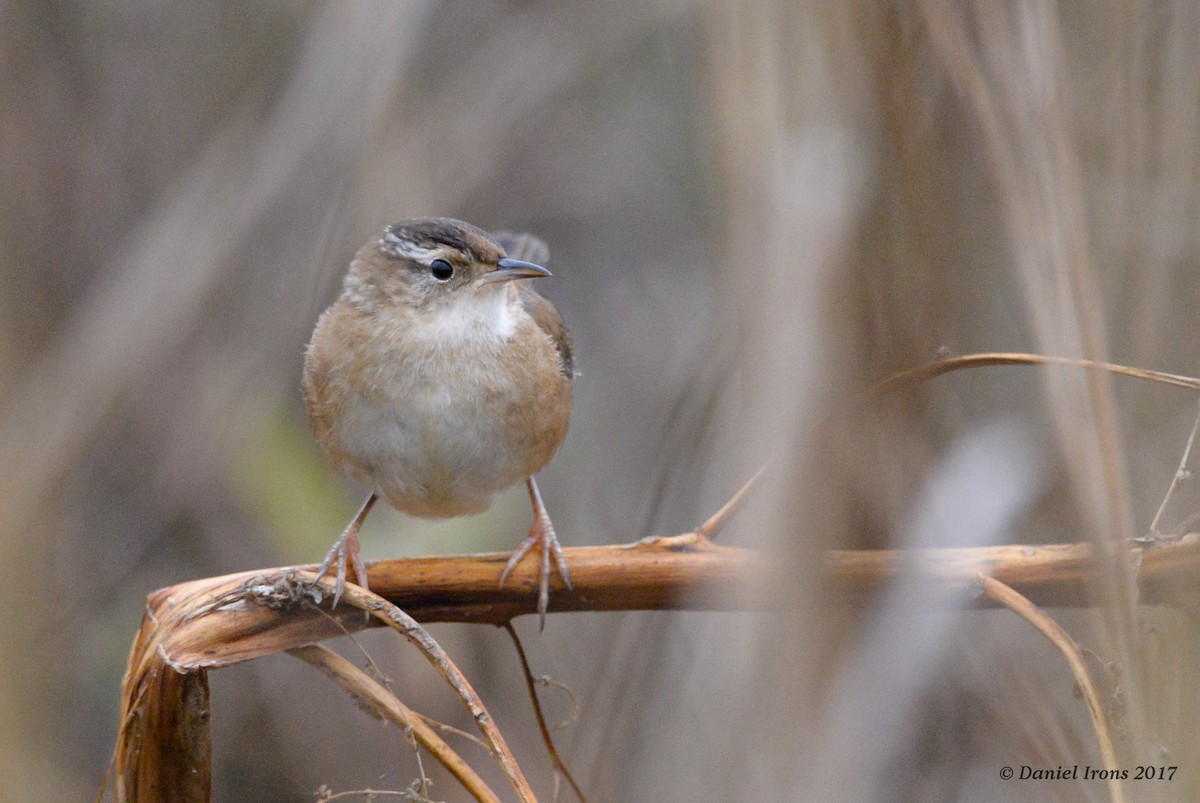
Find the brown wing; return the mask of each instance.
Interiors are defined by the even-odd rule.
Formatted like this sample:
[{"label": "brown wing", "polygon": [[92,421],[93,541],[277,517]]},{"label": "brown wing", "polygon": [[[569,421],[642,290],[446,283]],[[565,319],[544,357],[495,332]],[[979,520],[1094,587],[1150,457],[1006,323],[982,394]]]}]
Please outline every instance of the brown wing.
[{"label": "brown wing", "polygon": [[561,358],[563,375],[569,380],[573,380],[575,374],[572,347],[569,333],[564,324],[561,315],[553,304],[530,287],[528,282],[519,282],[518,284],[523,304],[537,325],[552,338]]}]

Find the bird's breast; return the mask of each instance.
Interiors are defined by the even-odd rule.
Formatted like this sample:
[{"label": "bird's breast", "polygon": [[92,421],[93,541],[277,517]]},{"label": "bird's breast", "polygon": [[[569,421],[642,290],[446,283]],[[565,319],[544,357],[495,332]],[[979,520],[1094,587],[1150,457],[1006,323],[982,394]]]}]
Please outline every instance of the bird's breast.
[{"label": "bird's breast", "polygon": [[345,371],[346,382],[337,382],[336,414],[331,417],[327,452],[345,471],[378,489],[397,509],[419,516],[441,517],[477,512],[489,507],[495,493],[537,472],[553,455],[564,438],[571,406],[570,381],[563,377],[554,344],[521,309],[508,305],[440,314],[430,321],[397,316],[390,320],[377,318],[365,336],[345,339],[349,346],[339,359],[357,369]]}]

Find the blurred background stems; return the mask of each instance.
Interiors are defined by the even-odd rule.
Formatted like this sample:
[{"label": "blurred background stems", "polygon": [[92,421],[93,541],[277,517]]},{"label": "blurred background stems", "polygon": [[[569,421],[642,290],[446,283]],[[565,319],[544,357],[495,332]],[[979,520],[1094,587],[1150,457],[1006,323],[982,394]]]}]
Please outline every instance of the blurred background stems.
[{"label": "blurred background stems", "polygon": [[[757,499],[721,538],[771,551],[782,568],[778,615],[637,614],[552,617],[543,636],[527,640],[535,670],[571,685],[584,708],[561,748],[592,799],[993,799],[1041,792],[1001,782],[999,766],[1098,763],[1094,739],[1063,662],[1023,623],[1002,610],[940,616],[899,585],[868,606],[843,605],[819,579],[822,548],[968,546],[999,541],[1112,543],[1145,532],[1175,469],[1194,415],[1188,393],[1060,369],[997,368],[954,375],[866,408],[848,404],[862,389],[939,352],[1038,351],[1196,374],[1200,94],[1200,8],[1184,0],[1120,5],[1017,2],[406,2],[122,3],[12,0],[0,7],[0,468],[0,772],[20,799],[77,799],[93,794],[110,752],[124,657],[148,591],[190,578],[319,558],[361,494],[324,465],[306,430],[298,387],[303,345],[357,245],[387,221],[434,213],[536,233],[552,245],[550,295],[574,332],[581,370],[571,435],[541,482],[561,538],[572,545],[679,532],[699,524],[769,458],[774,468]],[[405,789],[417,771],[400,733],[386,733],[284,656],[213,675],[217,799],[298,800],[323,785]],[[1197,766],[1197,623],[1174,609],[1140,606],[1120,566],[1097,580],[1094,609],[1051,613],[1100,659],[1123,762]],[[489,703],[537,789],[551,788],[510,648],[500,631],[444,625],[436,634]],[[394,514],[368,522],[367,556],[503,548],[528,525],[518,487],[486,515],[433,526]],[[454,722],[456,708],[418,658],[369,635],[363,641],[417,708]],[[1137,792],[1181,800],[1200,796],[1197,774]],[[1198,506],[1185,482],[1160,525],[1168,532]],[[435,774],[435,798],[455,792]]]}]

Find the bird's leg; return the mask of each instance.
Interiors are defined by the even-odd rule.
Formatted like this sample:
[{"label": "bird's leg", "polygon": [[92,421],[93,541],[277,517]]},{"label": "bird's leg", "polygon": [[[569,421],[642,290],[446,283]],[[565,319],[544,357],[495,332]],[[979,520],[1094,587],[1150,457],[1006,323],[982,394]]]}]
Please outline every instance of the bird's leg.
[{"label": "bird's leg", "polygon": [[568,568],[551,520],[543,502],[535,480],[532,476],[526,481],[534,512],[534,520],[528,536],[518,547],[506,563],[500,579],[500,584],[502,588],[510,573],[534,547],[539,547],[541,554],[541,565],[539,575],[538,612],[543,628],[549,599],[549,583],[552,572],[551,560],[553,556],[554,566],[567,589],[572,589]]},{"label": "bird's leg", "polygon": [[317,581],[326,575],[336,559],[336,580],[333,607],[337,606],[345,586],[348,562],[353,566],[358,585],[364,589],[368,589],[368,585],[366,569],[359,555],[359,533],[364,520],[377,500],[377,494],[372,492],[367,498],[358,512],[330,549],[317,571]]}]

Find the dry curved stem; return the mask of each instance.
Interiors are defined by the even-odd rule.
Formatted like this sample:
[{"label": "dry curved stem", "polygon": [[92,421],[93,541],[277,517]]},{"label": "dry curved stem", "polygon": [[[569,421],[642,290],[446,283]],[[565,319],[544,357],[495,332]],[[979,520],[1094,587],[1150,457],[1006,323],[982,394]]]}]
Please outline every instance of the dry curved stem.
[{"label": "dry curved stem", "polygon": [[1100,371],[1163,383],[1194,390],[1200,390],[1200,379],[1186,376],[1101,361],[1026,353],[1010,353],[999,352],[966,355],[936,360],[927,364],[893,374],[882,382],[877,389],[887,392],[928,380],[954,371],[980,367],[1010,365],[1062,365]]},{"label": "dry curved stem", "polygon": [[[347,583],[342,593],[342,601],[369,614],[396,631],[415,646],[454,691],[478,727],[493,757],[522,801],[536,801],[536,797],[501,733],[470,683],[441,647],[418,622],[398,607],[373,593]],[[328,578],[318,579],[315,573],[302,573],[309,586],[317,582],[332,595],[335,580]]]},{"label": "dry curved stem", "polygon": [[1162,501],[1153,518],[1149,528],[1149,534],[1153,537],[1160,536],[1159,525],[1162,516],[1174,492],[1180,483],[1188,474],[1187,465],[1200,424],[1200,406],[1198,406],[1197,414],[1188,438],[1178,467],[1174,474]]},{"label": "dry curved stem", "polygon": [[488,748],[484,741],[473,734],[451,725],[439,721],[429,716],[416,712],[427,725],[440,733],[453,735],[470,741],[482,749],[487,750]]},{"label": "dry curved stem", "polygon": [[[1110,728],[1100,695],[1090,675],[1083,652],[1071,637],[1050,617],[1035,606],[1031,601],[1000,581],[982,574],[979,577],[985,596],[1014,612],[1031,624],[1057,648],[1064,657],[1085,700],[1097,739],[1103,762],[1106,769],[1119,769]],[[1107,782],[1111,800],[1115,803],[1123,803],[1124,798],[1120,780],[1110,777]]]},{"label": "dry curved stem", "polygon": [[530,697],[536,721],[544,743],[555,767],[566,780],[581,803],[587,803],[586,798],[554,745],[536,690],[536,683],[533,676],[522,644],[519,637],[511,623],[505,623],[504,627],[513,643],[517,653]]},{"label": "dry curved stem", "polygon": [[411,732],[418,743],[423,747],[440,763],[479,801],[498,802],[499,798],[482,779],[426,722],[424,717],[409,708],[377,680],[342,656],[322,646],[310,644],[288,650],[290,654],[319,669],[358,700],[383,717]]},{"label": "dry curved stem", "polygon": [[557,689],[566,695],[570,704],[570,710],[566,718],[555,725],[553,730],[564,730],[579,721],[581,708],[578,698],[572,689],[564,683],[556,681],[546,674],[535,678],[536,684]]},{"label": "dry curved stem", "polygon": [[[114,793],[119,800],[207,800],[211,775],[207,671],[363,629],[364,617],[357,608],[344,604],[332,612],[295,604],[294,582],[275,608],[260,604],[296,570],[283,568],[191,581],[150,594],[141,628],[133,644],[122,690],[122,716],[115,752]],[[772,564],[752,551],[722,546],[690,533],[645,544],[567,548],[575,590],[557,589],[551,599],[551,610],[758,610],[772,602],[742,594],[747,578],[767,578]],[[900,573],[918,573],[937,590],[970,588],[982,572],[1010,586],[1039,605],[1089,605],[1089,588],[1102,557],[1091,543],[913,551],[828,551],[823,557],[823,574],[832,587],[853,593],[875,594]],[[536,570],[515,570],[506,589],[496,588],[507,553],[382,561],[369,566],[370,587],[420,621],[501,623],[536,610]],[[1200,535],[1164,541],[1131,542],[1122,557],[1134,565],[1142,602],[1192,606],[1200,570]],[[981,597],[979,604],[997,604]]]},{"label": "dry curved stem", "polygon": [[409,800],[416,800],[425,801],[429,799],[424,796],[415,799],[412,794],[416,790],[413,786],[408,790],[401,791],[393,790],[382,790],[369,788],[333,793],[323,786],[317,798],[317,803],[331,803],[338,800],[354,798],[360,800],[373,801],[382,796],[393,797],[403,797]]}]

